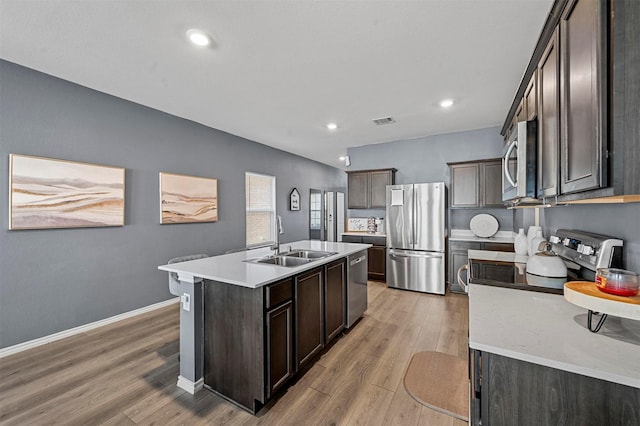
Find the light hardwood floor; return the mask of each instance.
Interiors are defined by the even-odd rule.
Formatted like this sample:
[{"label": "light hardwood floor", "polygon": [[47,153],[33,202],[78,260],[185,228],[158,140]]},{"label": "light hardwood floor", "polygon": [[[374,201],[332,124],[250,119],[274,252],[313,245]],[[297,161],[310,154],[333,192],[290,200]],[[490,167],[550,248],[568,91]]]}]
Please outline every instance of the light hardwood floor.
[{"label": "light hardwood floor", "polygon": [[349,332],[344,334],[300,379],[254,416],[236,407],[208,391],[202,391],[193,396],[175,387],[178,371],[178,306],[174,305],[24,352],[0,359],[0,425],[64,424],[69,425],[172,425],[176,424],[255,425],[465,425],[462,421],[427,408],[414,400],[405,390],[403,382],[404,373],[413,353],[433,349],[467,359],[468,303],[466,296],[451,294],[440,296],[388,289],[383,283],[369,282],[369,307],[362,320]]}]

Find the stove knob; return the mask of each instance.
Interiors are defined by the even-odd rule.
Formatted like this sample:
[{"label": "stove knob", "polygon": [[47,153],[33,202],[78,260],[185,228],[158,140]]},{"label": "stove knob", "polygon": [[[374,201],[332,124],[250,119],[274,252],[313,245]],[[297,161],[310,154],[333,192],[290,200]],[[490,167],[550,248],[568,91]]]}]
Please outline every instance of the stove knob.
[{"label": "stove knob", "polygon": [[583,248],[582,252],[584,255],[591,256],[594,252],[595,251],[594,248],[588,245],[584,245]]},{"label": "stove knob", "polygon": [[570,240],[569,238],[565,238],[563,241],[563,245],[567,246],[567,248],[570,244]]},{"label": "stove knob", "polygon": [[583,253],[583,251],[585,247],[583,244],[578,244],[576,251],[579,253]]},{"label": "stove knob", "polygon": [[555,236],[550,236],[549,241],[554,244],[558,244],[561,241],[559,237]]}]

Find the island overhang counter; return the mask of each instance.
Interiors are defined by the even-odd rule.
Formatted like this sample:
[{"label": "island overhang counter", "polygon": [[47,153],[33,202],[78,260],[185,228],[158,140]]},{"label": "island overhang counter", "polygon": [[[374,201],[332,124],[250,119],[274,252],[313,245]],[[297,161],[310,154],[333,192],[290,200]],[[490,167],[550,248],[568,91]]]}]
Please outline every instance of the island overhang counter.
[{"label": "island overhang counter", "polygon": [[[254,413],[270,394],[269,387],[253,383],[263,379],[250,377],[268,368],[266,360],[260,358],[266,339],[260,334],[269,333],[269,292],[277,287],[286,288],[293,294],[299,280],[320,272],[316,285],[330,275],[329,267],[337,266],[336,270],[342,277],[346,286],[346,260],[349,255],[366,251],[371,245],[305,240],[280,245],[280,250],[285,252],[301,250],[319,251],[335,253],[299,266],[292,267],[269,264],[259,264],[252,261],[274,254],[268,247],[160,266],[160,270],[176,273],[180,282],[180,373],[177,386],[193,394],[205,386]],[[245,364],[245,377],[235,381],[248,388],[254,387],[255,404],[252,399],[243,400],[234,382],[228,390],[226,382],[213,387],[208,383],[217,377],[212,374],[206,375],[207,366],[211,371],[212,351],[223,347],[228,353],[234,346]],[[290,329],[292,321],[292,307],[286,313],[286,306],[277,306]],[[227,356],[216,360],[223,364],[229,361]],[[279,286],[288,281],[293,284],[286,286]],[[242,346],[253,345],[245,350],[241,350]],[[297,295],[290,303],[294,306]],[[344,291],[344,304],[347,296]]]}]

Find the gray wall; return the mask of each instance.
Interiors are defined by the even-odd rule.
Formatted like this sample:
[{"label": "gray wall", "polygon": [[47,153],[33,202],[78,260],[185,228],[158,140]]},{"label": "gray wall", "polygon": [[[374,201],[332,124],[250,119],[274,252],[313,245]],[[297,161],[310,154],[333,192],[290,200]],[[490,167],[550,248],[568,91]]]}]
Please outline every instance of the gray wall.
[{"label": "gray wall", "polygon": [[[482,129],[431,136],[414,139],[350,148],[348,152],[351,162],[350,170],[388,168],[397,168],[396,184],[444,181],[449,188],[450,177],[447,163],[502,157],[503,140],[499,133],[499,126]],[[501,231],[513,231],[513,211],[505,209],[450,210],[449,227],[453,229],[469,229],[470,218],[481,212],[491,214],[498,219]],[[348,210],[349,217],[385,216],[385,210]]]},{"label": "gray wall", "polygon": [[[155,269],[172,257],[203,252],[213,255],[245,245],[244,198],[244,172],[249,171],[273,175],[277,177],[278,213],[282,215],[285,232],[281,241],[288,242],[308,238],[309,187],[327,190],[346,189],[346,176],[340,170],[86,88],[0,60],[0,175],[7,186],[9,153],[23,154],[126,167],[125,227],[108,228],[8,231],[8,191],[6,185],[0,192],[0,347],[6,347],[169,299],[167,275]],[[158,175],[160,171],[218,178],[219,221],[215,223],[170,225],[159,225]],[[288,212],[288,194],[294,186],[301,192],[301,212]]]}]

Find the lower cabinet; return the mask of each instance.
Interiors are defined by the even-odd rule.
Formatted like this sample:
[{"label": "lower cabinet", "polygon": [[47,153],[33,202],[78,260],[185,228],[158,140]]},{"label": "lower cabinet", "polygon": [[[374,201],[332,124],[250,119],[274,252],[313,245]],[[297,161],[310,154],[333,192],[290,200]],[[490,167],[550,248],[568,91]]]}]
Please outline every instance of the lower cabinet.
[{"label": "lower cabinet", "polygon": [[316,354],[323,348],[324,344],[323,323],[323,293],[324,277],[323,268],[318,268],[303,274],[295,278],[294,290],[295,304],[296,353],[296,366],[298,369],[303,366]]},{"label": "lower cabinet", "polygon": [[640,389],[577,374],[482,351],[471,349],[469,354],[471,391],[470,408],[471,415],[470,424],[487,426],[514,425],[574,425],[587,426],[640,424]]},{"label": "lower cabinet", "polygon": [[343,258],[292,277],[256,289],[206,280],[204,287],[204,351],[203,365],[205,386],[254,414],[280,389],[286,386],[291,379],[322,350],[326,343],[338,336],[345,324],[346,304],[346,259]]},{"label": "lower cabinet", "polygon": [[[460,267],[468,263],[468,250],[478,250],[501,251],[514,252],[514,247],[512,243],[471,242],[467,241],[453,241],[449,240],[448,264],[449,276],[448,278],[450,291],[456,293],[464,293],[464,289],[458,284],[457,277],[457,272]],[[481,265],[486,270],[482,271],[474,270],[474,276],[478,276],[482,273],[482,276],[489,275],[496,281],[508,281],[512,280],[513,270],[511,267],[507,268],[502,268],[498,265]],[[466,282],[467,276],[460,277]],[[478,265],[473,266],[478,268]]]},{"label": "lower cabinet", "polygon": [[268,398],[289,379],[294,374],[293,347],[293,302],[290,300],[283,305],[267,312],[266,317],[266,328],[267,380],[268,389],[267,396]]},{"label": "lower cabinet", "polygon": [[344,329],[346,321],[346,265],[344,259],[326,265],[325,277],[324,298],[324,303],[325,344],[328,343]]}]

